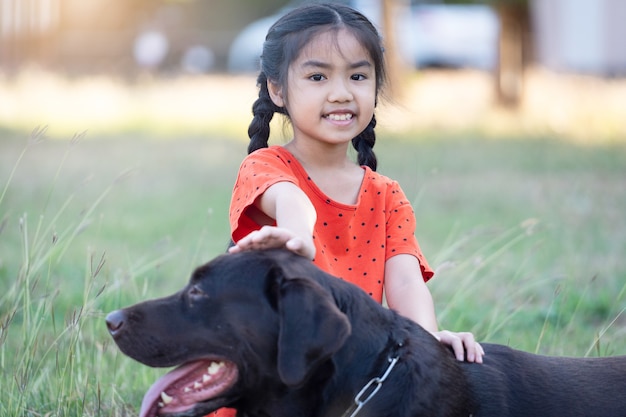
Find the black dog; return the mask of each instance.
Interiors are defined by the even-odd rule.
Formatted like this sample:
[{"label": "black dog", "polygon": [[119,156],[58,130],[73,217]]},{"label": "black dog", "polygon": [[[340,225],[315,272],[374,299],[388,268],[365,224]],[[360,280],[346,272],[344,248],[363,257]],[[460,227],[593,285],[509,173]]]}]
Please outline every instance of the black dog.
[{"label": "black dog", "polygon": [[108,314],[108,329],[123,353],[149,366],[162,367],[184,364],[156,382],[144,397],[141,416],[201,416],[223,406],[237,408],[238,416],[281,417],[315,416],[332,417],[439,416],[626,417],[626,356],[590,359],[549,357],[530,354],[499,345],[483,344],[486,354],[483,365],[456,362],[449,350],[418,325],[379,305],[357,287],[324,273],[307,260],[286,251],[272,250],[223,255],[196,270],[183,290],[169,297],[145,302]]}]

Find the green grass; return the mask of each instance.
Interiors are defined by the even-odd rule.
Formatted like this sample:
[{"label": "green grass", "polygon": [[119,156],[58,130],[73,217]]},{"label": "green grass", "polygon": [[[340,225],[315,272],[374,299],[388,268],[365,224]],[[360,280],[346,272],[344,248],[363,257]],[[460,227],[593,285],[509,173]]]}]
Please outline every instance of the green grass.
[{"label": "green grass", "polygon": [[[152,140],[140,134],[105,137],[78,134],[71,140],[43,140],[46,131],[40,128],[30,136],[0,130],[0,416],[127,416],[137,412],[143,393],[161,371],[145,367],[121,355],[106,332],[103,318],[109,311],[151,297],[167,295],[184,285],[192,268],[224,251],[228,237],[228,206],[230,193],[246,144],[235,140],[182,136]],[[626,145],[579,146],[558,140],[419,137],[410,139],[382,135],[377,146],[381,172],[398,180],[415,205],[421,246],[438,275],[430,283],[442,328],[473,331],[480,340],[509,344],[516,348],[550,354],[590,356],[626,353]]]}]

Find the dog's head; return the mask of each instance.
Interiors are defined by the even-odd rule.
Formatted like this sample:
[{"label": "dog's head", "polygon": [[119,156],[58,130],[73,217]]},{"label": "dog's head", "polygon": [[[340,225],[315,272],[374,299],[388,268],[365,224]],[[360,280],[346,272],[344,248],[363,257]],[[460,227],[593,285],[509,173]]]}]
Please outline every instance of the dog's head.
[{"label": "dog's head", "polygon": [[223,255],[196,270],[185,288],[170,297],[147,301],[109,314],[106,319],[109,331],[122,352],[140,362],[153,367],[179,366],[155,383],[146,394],[142,406],[141,417],[161,415],[201,416],[220,407],[255,407],[276,393],[285,393],[306,383],[343,345],[351,331],[349,320],[339,309],[328,286],[332,279],[306,259],[286,251],[272,250]]}]

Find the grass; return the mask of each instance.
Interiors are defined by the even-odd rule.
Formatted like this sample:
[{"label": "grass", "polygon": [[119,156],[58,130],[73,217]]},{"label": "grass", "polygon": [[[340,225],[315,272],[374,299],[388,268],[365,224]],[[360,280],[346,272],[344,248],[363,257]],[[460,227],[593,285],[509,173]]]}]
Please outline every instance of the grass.
[{"label": "grass", "polygon": [[[621,254],[626,248],[625,231],[626,185],[622,180],[626,166],[624,145],[582,146],[556,140],[525,139],[500,141],[473,139],[434,139],[417,144],[403,144],[402,148],[393,152],[399,159],[390,163],[402,169],[394,175],[405,185],[405,192],[418,196],[415,200],[419,224],[418,236],[429,258],[441,271],[431,285],[441,320],[448,327],[473,330],[481,339],[504,343],[527,350],[553,354],[601,354],[624,353],[626,265]],[[418,161],[416,168],[409,168],[411,159]]]},{"label": "grass", "polygon": [[[9,131],[0,132],[0,318],[0,416],[123,416],[135,414],[146,389],[161,371],[150,369],[121,356],[107,334],[103,319],[108,311],[148,298],[169,294],[184,285],[192,268],[224,251],[228,235],[227,211],[230,192],[246,144],[241,141],[179,135],[155,141],[139,134],[95,137],[88,133],[63,140],[45,140],[46,130],[39,127],[29,136]],[[414,204],[418,219],[418,238],[437,275],[429,284],[436,302],[442,328],[473,331],[480,340],[496,342],[539,353],[584,356],[626,354],[626,156],[626,144],[580,145],[554,139],[493,139],[423,136],[412,138],[382,134],[377,146],[381,172],[399,180]]]},{"label": "grass", "polygon": [[[228,233],[220,219],[225,219],[230,188],[234,178],[224,175],[223,169],[230,165],[234,175],[238,152],[230,152],[232,165],[218,149],[208,150],[200,160],[195,158],[197,141],[174,145],[178,152],[171,152],[172,145],[163,144],[155,153],[153,143],[142,141],[129,146],[123,140],[99,141],[82,140],[79,136],[67,142],[41,140],[45,132],[38,129],[28,141],[7,139],[1,141],[3,187],[0,202],[2,231],[0,237],[0,281],[4,290],[0,298],[0,366],[2,370],[0,412],[1,416],[32,415],[128,415],[140,402],[142,393],[157,374],[151,370],[138,368],[129,382],[127,369],[136,366],[120,356],[107,335],[103,319],[106,312],[149,296],[163,295],[180,287],[193,267],[224,250]],[[194,160],[191,171],[186,159],[191,156]]]}]

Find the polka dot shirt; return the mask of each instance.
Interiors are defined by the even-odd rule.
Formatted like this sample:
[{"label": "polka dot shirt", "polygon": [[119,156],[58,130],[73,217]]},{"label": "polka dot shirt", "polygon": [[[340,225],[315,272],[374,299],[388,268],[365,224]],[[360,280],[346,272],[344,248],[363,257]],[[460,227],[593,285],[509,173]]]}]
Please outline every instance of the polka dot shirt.
[{"label": "polka dot shirt", "polygon": [[409,254],[418,258],[424,280],[430,279],[434,273],[425,260],[415,236],[415,215],[409,202],[398,183],[363,166],[365,173],[356,205],[348,205],[334,201],[324,194],[308,176],[301,164],[282,146],[273,146],[255,151],[242,162],[233,192],[230,209],[230,222],[233,241],[237,241],[252,231],[261,228],[245,212],[268,187],[278,182],[289,181],[302,189],[312,202],[317,212],[317,222],[314,228],[314,241],[316,248],[314,263],[327,272],[357,285],[367,292],[378,302],[382,302],[385,261],[398,254]]}]

